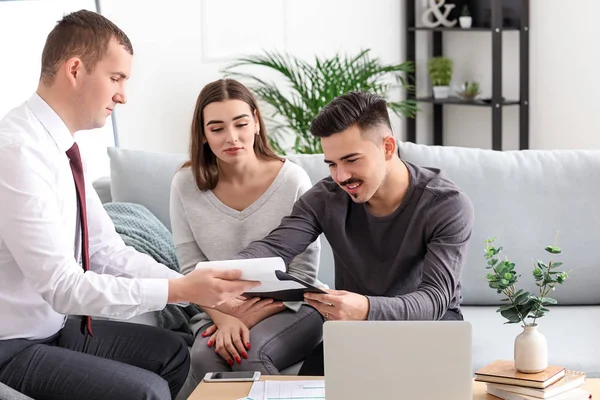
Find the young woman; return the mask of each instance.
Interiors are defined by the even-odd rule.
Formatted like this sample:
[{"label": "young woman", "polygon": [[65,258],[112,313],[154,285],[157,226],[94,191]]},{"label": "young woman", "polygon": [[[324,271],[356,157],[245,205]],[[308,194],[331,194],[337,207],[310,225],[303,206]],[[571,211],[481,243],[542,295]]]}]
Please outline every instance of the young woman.
[{"label": "young woman", "polygon": [[[192,123],[190,159],[173,178],[170,203],[172,231],[182,272],[186,274],[193,270],[198,262],[230,259],[254,240],[261,239],[279,225],[281,218],[289,214],[295,201],[312,186],[307,173],[299,166],[277,156],[269,146],[265,129],[255,98],[247,88],[235,80],[227,79],[213,82],[204,87],[198,98]],[[271,375],[304,359],[321,340],[322,320],[318,312],[306,305],[275,302],[270,299],[252,299],[227,303],[226,314],[213,309],[204,309],[205,313],[195,319],[193,327],[196,337],[192,350],[192,379],[198,384],[207,372],[239,370],[252,370]],[[317,240],[289,265],[288,272],[308,282],[316,282],[320,246]]]}]

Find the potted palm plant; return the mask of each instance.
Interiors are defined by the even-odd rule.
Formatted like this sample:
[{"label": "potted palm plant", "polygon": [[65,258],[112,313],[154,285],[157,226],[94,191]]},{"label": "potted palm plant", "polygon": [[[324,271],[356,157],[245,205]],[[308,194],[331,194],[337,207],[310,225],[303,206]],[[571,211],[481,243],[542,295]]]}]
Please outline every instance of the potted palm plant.
[{"label": "potted palm plant", "polygon": [[[336,97],[351,91],[369,91],[388,98],[392,89],[399,88],[409,90],[414,89],[407,81],[405,74],[413,71],[413,65],[408,62],[396,64],[383,64],[378,58],[371,58],[368,49],[353,56],[344,56],[337,54],[328,58],[315,57],[312,64],[289,54],[277,52],[267,52],[238,59],[222,71],[226,76],[238,79],[248,85],[260,101],[267,104],[271,112],[266,118],[271,126],[270,143],[278,153],[283,154],[289,152],[305,154],[322,153],[320,140],[311,135],[309,129],[311,122],[323,107]],[[412,100],[388,101],[388,108],[399,117],[413,117],[417,110],[416,103]],[[265,67],[264,73],[273,72],[285,80],[285,86],[278,86],[273,82],[258,75],[247,72],[250,67]],[[290,147],[285,145],[285,137],[290,134],[294,135],[294,144]]]}]

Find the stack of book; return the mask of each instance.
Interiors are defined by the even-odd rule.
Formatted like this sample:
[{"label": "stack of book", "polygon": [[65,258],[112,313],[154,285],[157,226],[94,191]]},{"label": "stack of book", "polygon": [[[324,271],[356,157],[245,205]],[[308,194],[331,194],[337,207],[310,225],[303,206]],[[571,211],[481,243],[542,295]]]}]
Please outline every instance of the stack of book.
[{"label": "stack of book", "polygon": [[542,372],[533,374],[520,373],[515,369],[513,361],[497,360],[477,371],[475,380],[487,383],[487,393],[505,400],[538,400],[542,399],[557,400],[587,400],[592,397],[591,393],[579,387],[585,382],[585,373],[570,370],[557,366],[550,366]]}]

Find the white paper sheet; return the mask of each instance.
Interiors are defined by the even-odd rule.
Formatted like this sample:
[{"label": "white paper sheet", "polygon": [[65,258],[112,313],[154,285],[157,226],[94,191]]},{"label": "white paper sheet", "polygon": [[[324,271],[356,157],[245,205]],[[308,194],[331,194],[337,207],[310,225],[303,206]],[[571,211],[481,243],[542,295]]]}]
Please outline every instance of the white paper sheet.
[{"label": "white paper sheet", "polygon": [[325,399],[325,380],[308,380],[296,381],[292,380],[288,381],[281,381],[269,380],[265,382],[264,396],[263,399],[257,398],[263,400],[296,399],[294,400]]},{"label": "white paper sheet", "polygon": [[253,400],[264,400],[265,396],[265,381],[255,381],[253,383],[247,398],[251,398]]},{"label": "white paper sheet", "polygon": [[279,281],[274,272],[278,270],[284,272],[286,269],[285,264],[280,257],[272,257],[268,258],[260,258],[232,260],[211,261],[201,262],[197,263],[196,268],[210,268],[222,270],[229,269],[239,269],[243,272],[241,279],[246,280],[261,281],[260,285],[248,291],[248,293],[256,293],[278,291],[293,289],[301,289],[305,287],[301,284],[293,281]]}]

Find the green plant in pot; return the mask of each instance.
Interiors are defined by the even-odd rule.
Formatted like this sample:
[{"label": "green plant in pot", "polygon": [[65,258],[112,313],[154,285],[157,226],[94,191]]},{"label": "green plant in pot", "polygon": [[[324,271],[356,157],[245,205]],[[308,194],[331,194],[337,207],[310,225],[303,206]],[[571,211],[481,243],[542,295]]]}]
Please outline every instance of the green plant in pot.
[{"label": "green plant in pot", "polygon": [[[310,63],[286,53],[272,52],[245,57],[237,60],[223,70],[225,75],[239,80],[247,85],[262,103],[266,103],[265,115],[270,127],[270,143],[280,155],[288,152],[309,154],[322,153],[320,140],[312,135],[309,130],[311,122],[324,106],[336,97],[351,91],[369,91],[387,98],[390,111],[402,118],[414,116],[418,109],[414,100],[389,101],[389,96],[396,89],[402,89],[411,92],[415,89],[407,82],[406,74],[414,71],[412,63],[384,64],[377,58],[371,58],[368,48],[353,56],[344,56],[337,54],[327,58],[317,57]],[[253,67],[261,67],[266,74],[274,74],[285,81],[284,85],[279,85],[259,75],[246,72]],[[285,144],[290,135],[294,138],[291,148]]]},{"label": "green plant in pot", "polygon": [[550,292],[555,290],[557,285],[562,285],[568,277],[567,272],[557,270],[563,263],[551,260],[553,256],[561,253],[561,248],[554,246],[545,246],[545,251],[551,254],[548,263],[538,259],[534,262],[532,272],[538,291],[537,295],[516,287],[520,276],[515,270],[515,263],[506,258],[501,259],[502,247],[495,247],[495,238],[486,240],[485,255],[487,263],[486,267],[489,271],[486,277],[490,288],[505,296],[502,300],[505,304],[496,309],[506,320],[508,324],[521,324],[523,331],[515,338],[514,353],[515,368],[519,371],[526,373],[536,373],[544,370],[548,367],[547,345],[545,337],[537,330],[537,319],[541,318],[550,311],[547,306],[557,304],[557,301],[549,296]]},{"label": "green plant in pot", "polygon": [[449,86],[452,78],[453,70],[453,62],[450,58],[442,56],[434,57],[428,60],[428,69],[429,75],[433,88],[434,98],[439,99],[449,98]]},{"label": "green plant in pot", "polygon": [[465,4],[461,10],[461,14],[459,18],[459,24],[461,27],[466,29],[471,28],[472,24],[472,19],[471,14],[467,5]]},{"label": "green plant in pot", "polygon": [[480,93],[480,87],[479,83],[474,81],[472,82],[466,81],[461,87],[461,91],[459,94],[463,99],[468,100],[474,100]]}]

